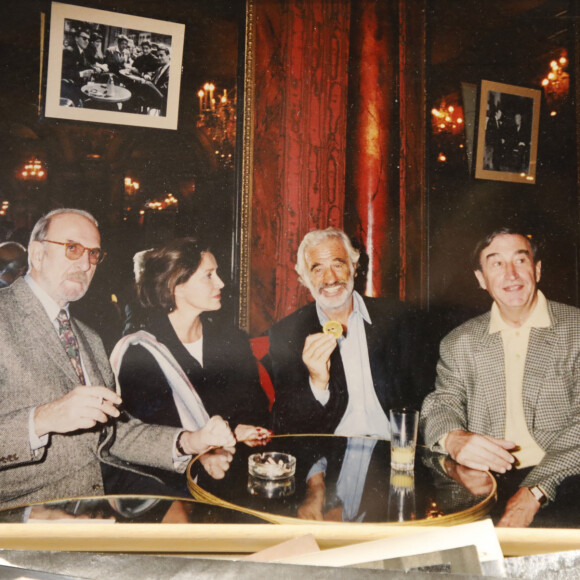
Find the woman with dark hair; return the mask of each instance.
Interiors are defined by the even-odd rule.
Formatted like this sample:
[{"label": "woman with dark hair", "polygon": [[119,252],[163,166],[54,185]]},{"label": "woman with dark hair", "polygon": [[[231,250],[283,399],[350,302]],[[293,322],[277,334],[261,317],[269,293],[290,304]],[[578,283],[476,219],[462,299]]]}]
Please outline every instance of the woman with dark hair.
[{"label": "woman with dark hair", "polygon": [[[268,400],[260,384],[257,366],[246,335],[231,325],[222,323],[215,314],[221,307],[221,289],[225,286],[217,272],[217,264],[213,254],[190,237],[171,242],[159,249],[146,252],[138,285],[138,297],[147,314],[143,331],[126,336],[118,344],[111,358],[114,368],[118,366],[118,377],[126,410],[144,421],[178,426],[198,411],[193,408],[193,398],[201,400],[202,416],[220,415],[228,421],[238,440],[256,442],[267,437],[268,430],[253,426],[268,424]],[[187,379],[191,386],[172,379],[168,363]]]},{"label": "woman with dark hair", "polygon": [[[145,322],[141,330],[126,336],[118,342],[111,356],[111,363],[117,377],[125,411],[145,422],[199,430],[213,415],[219,415],[228,422],[237,440],[246,442],[250,446],[264,444],[271,434],[264,426],[269,423],[268,400],[260,384],[257,367],[247,336],[240,330],[220,321],[216,313],[221,307],[221,289],[225,286],[217,273],[217,263],[212,253],[192,238],[183,238],[146,253],[137,287],[139,299],[145,310]],[[185,485],[184,479],[176,480],[173,473],[160,478],[171,485]],[[125,484],[109,486],[108,492],[121,493]],[[131,483],[133,494],[135,484]]]}]

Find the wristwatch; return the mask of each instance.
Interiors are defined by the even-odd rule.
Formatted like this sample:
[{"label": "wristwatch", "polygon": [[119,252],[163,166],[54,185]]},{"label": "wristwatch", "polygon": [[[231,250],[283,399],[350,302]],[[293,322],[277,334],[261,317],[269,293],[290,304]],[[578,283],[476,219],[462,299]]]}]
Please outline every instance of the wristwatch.
[{"label": "wristwatch", "polygon": [[536,500],[542,505],[547,501],[547,497],[543,490],[538,486],[531,486],[533,487],[528,487],[529,490]]}]

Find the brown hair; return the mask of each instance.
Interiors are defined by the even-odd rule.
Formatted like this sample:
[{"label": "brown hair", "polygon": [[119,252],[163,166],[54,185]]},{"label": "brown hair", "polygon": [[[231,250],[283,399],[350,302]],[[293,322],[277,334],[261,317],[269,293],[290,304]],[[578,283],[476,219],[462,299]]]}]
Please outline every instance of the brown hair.
[{"label": "brown hair", "polygon": [[173,240],[162,247],[148,251],[145,256],[142,273],[137,287],[139,299],[143,307],[170,312],[175,308],[175,300],[174,295],[176,286],[185,283],[199,267],[204,253],[210,251],[207,247],[199,243],[196,239],[190,237]]},{"label": "brown hair", "polygon": [[539,245],[533,240],[532,236],[526,233],[522,230],[510,227],[502,227],[492,232],[479,240],[472,254],[472,262],[474,271],[481,270],[481,254],[493,241],[498,235],[518,235],[528,240],[532,253],[532,262],[536,264],[539,260]]}]

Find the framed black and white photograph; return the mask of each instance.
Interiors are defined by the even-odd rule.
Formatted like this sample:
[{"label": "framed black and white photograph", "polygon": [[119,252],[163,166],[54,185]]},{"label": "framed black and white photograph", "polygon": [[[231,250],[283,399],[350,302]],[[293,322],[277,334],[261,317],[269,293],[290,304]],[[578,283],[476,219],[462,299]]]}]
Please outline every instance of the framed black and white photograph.
[{"label": "framed black and white photograph", "polygon": [[483,80],[481,83],[475,178],[533,184],[536,180],[537,152],[541,91],[512,85]]},{"label": "framed black and white photograph", "polygon": [[45,112],[45,116],[74,120],[140,126],[165,129],[177,129],[183,48],[185,26],[180,24],[53,2],[51,10]]}]

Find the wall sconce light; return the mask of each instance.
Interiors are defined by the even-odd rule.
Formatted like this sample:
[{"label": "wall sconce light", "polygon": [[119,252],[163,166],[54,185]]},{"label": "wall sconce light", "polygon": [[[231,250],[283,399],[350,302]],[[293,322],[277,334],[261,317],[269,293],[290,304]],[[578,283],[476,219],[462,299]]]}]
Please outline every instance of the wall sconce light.
[{"label": "wall sconce light", "polygon": [[124,182],[125,192],[127,195],[131,195],[136,193],[140,188],[140,183],[137,181],[131,180],[133,179],[129,177],[125,177]]},{"label": "wall sconce light", "polygon": [[434,108],[431,110],[432,118],[432,125],[434,133],[459,133],[463,131],[464,122],[462,106],[458,105],[447,105],[443,101],[439,108]]},{"label": "wall sconce light", "polygon": [[563,52],[559,58],[550,62],[550,69],[547,75],[542,79],[541,84],[544,90],[546,101],[551,109],[550,116],[557,116],[557,110],[564,100],[568,97],[570,84],[569,74],[565,70],[568,64],[566,52]]}]

